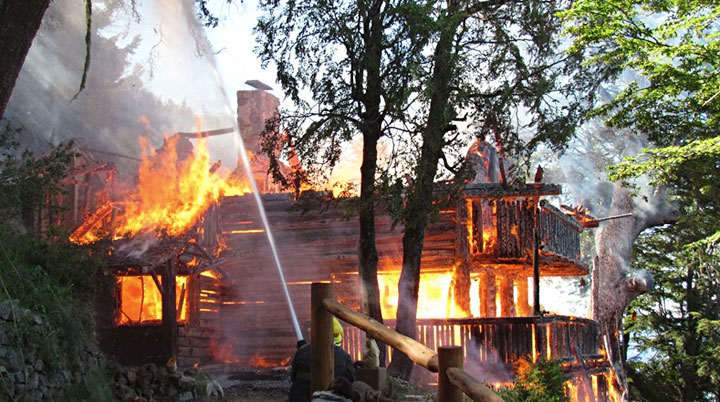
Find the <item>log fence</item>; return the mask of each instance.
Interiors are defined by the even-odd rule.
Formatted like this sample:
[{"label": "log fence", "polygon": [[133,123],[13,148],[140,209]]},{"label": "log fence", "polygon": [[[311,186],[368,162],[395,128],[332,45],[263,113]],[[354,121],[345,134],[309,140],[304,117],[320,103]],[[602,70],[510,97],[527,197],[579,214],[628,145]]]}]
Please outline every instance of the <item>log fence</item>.
[{"label": "log fence", "polygon": [[374,338],[393,347],[406,355],[414,362],[430,371],[438,374],[438,402],[462,402],[463,392],[476,402],[502,402],[501,398],[491,390],[463,370],[463,351],[461,347],[453,346],[438,347],[438,353],[419,342],[401,334],[362,314],[350,309],[335,301],[332,295],[332,283],[312,283],[311,288],[311,340],[313,344],[311,370],[311,391],[325,390],[334,377],[334,371],[332,317],[333,315],[362,330]]}]

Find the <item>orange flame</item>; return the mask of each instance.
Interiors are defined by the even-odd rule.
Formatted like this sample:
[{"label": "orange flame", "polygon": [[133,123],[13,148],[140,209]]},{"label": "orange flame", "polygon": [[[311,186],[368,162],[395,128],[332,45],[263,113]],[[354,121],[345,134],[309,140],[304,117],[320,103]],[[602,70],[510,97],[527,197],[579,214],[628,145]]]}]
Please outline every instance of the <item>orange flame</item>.
[{"label": "orange flame", "polygon": [[150,145],[147,139],[141,137],[140,142],[145,154],[138,171],[139,183],[135,192],[129,195],[124,216],[124,223],[115,229],[116,237],[132,236],[144,231],[151,230],[166,232],[170,236],[180,235],[190,228],[212,203],[216,203],[222,195],[241,195],[250,190],[246,183],[229,183],[210,171],[209,153],[203,139],[199,140],[192,156],[183,161],[179,160],[177,150],[179,136],[167,138],[164,152],[156,152]]},{"label": "orange flame", "polygon": [[[452,273],[421,273],[418,301],[417,318],[464,318],[468,316],[456,305],[452,289]],[[384,318],[396,318],[398,302],[398,290],[399,272],[379,273],[378,281],[381,297],[381,310]],[[474,280],[471,286],[478,286]],[[478,294],[476,288],[471,294]]]},{"label": "orange flame", "polygon": [[[211,205],[216,204],[222,196],[242,195],[251,191],[248,182],[235,177],[224,179],[217,174],[217,166],[211,166],[209,153],[204,140],[199,138],[194,149],[185,156],[177,154],[182,136],[166,137],[166,145],[159,151],[154,150],[147,139],[141,136],[139,141],[144,153],[138,171],[139,182],[136,188],[124,195],[121,202],[115,203],[122,213],[115,219],[114,235],[115,239],[150,231],[175,236],[182,234],[191,228]],[[87,244],[99,240],[98,231],[95,226],[102,224],[102,219],[96,219],[97,224],[85,229],[83,233],[73,233],[70,240],[79,244]],[[102,212],[107,215],[112,208]]]}]

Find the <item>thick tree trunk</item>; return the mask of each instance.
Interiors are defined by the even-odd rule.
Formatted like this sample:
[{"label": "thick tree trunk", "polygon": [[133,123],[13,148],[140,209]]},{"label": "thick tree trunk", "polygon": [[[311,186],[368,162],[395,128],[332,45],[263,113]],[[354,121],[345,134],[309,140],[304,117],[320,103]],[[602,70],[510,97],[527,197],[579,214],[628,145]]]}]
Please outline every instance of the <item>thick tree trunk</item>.
[{"label": "thick tree trunk", "polygon": [[[359,219],[359,227],[360,231],[358,251],[359,263],[359,272],[362,283],[363,307],[366,314],[382,324],[383,320],[381,309],[379,287],[377,277],[378,255],[376,246],[375,221],[375,180],[377,164],[377,143],[382,134],[382,123],[383,119],[380,109],[382,93],[380,71],[383,33],[380,9],[382,2],[375,2],[371,8],[362,10],[364,22],[364,35],[366,42],[366,52],[363,60],[364,72],[367,77],[367,86],[361,98],[365,111],[359,114],[362,120],[361,129],[363,136],[363,158],[361,168],[361,185]],[[378,343],[380,353],[379,357],[380,365],[384,367],[386,349],[384,344]],[[358,85],[362,85],[363,79],[358,79]]]},{"label": "thick tree trunk", "polygon": [[[427,122],[423,135],[423,143],[416,171],[415,185],[410,189],[404,217],[405,231],[403,237],[403,264],[398,289],[398,306],[396,331],[414,339],[416,335],[416,320],[421,256],[428,219],[433,207],[433,193],[434,181],[443,146],[446,129],[452,118],[452,110],[448,108],[450,93],[449,83],[454,70],[453,53],[453,39],[461,18],[456,18],[448,22],[441,33],[434,51],[434,66],[431,86],[432,92]],[[413,365],[412,361],[402,353],[394,351],[389,373],[394,376],[404,379],[409,379]],[[451,2],[447,13],[451,15],[460,8],[458,2]]]},{"label": "thick tree trunk", "polygon": [[[377,137],[372,135],[364,135],[363,160],[361,167],[361,189],[359,219],[360,234],[358,250],[359,262],[359,272],[362,283],[363,308],[365,313],[382,324],[383,320],[381,309],[379,288],[377,275],[378,259],[378,254],[375,241],[375,220],[374,200],[375,186],[374,181],[376,169],[377,152],[376,148],[377,142]],[[385,347],[379,344],[381,355],[379,356],[381,365],[384,366],[385,358]]]},{"label": "thick tree trunk", "polygon": [[42,19],[50,3],[50,0],[28,0],[24,1],[8,0],[0,0],[0,50],[0,117],[2,117],[20,71],[33,40],[41,24]]},{"label": "thick tree trunk", "polygon": [[645,205],[641,205],[633,199],[628,189],[616,184],[614,190],[610,215],[617,215],[631,212],[634,216],[608,221],[597,236],[597,255],[594,260],[592,309],[593,317],[600,325],[601,344],[605,345],[616,372],[616,380],[622,388],[627,389],[625,363],[622,357],[622,317],[627,306],[636,297],[652,289],[654,282],[652,275],[645,271],[637,271],[630,268],[634,241],[643,230],[675,221],[676,211],[660,196],[653,198]]}]

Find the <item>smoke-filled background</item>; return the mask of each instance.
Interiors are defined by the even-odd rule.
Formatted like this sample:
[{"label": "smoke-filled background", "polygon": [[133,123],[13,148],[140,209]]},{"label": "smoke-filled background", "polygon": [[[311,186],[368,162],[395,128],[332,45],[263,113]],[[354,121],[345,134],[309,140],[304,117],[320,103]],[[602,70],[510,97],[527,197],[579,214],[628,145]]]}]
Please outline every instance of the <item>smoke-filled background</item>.
[{"label": "smoke-filled background", "polygon": [[[103,160],[116,162],[121,180],[125,174],[133,175],[141,150],[137,137],[146,136],[154,147],[162,146],[164,137],[177,132],[191,132],[232,127],[235,123],[235,113],[224,91],[214,62],[212,49],[196,16],[193,1],[165,2],[112,0],[93,3],[90,62],[85,88],[79,91],[86,57],[85,38],[87,30],[84,0],[57,0],[52,2],[29,52],[3,118],[13,126],[21,128],[20,141],[36,151],[73,139],[80,148]],[[220,159],[227,170],[233,170],[237,162],[236,136],[230,134],[210,139],[208,143],[212,160]]]},{"label": "smoke-filled background", "polygon": [[[245,49],[254,42],[246,25],[246,37],[220,39],[220,31],[210,30],[207,34],[214,38],[215,48],[209,43],[204,28],[197,20],[195,4],[190,0],[176,2],[111,0],[93,2],[90,61],[85,88],[79,92],[86,55],[85,36],[87,29],[84,0],[55,0],[51,4],[30,50],[3,118],[21,130],[20,141],[38,152],[50,145],[73,139],[82,148],[101,160],[114,162],[118,168],[120,180],[132,180],[141,152],[138,136],[146,136],[154,147],[161,147],[164,137],[174,133],[227,128],[236,124],[234,94],[224,86],[214,59],[229,54],[238,57],[232,42],[243,42]],[[636,154],[647,142],[638,134],[611,130],[596,122],[585,126],[563,156],[546,150],[538,153],[533,166],[540,164],[546,169],[545,181],[563,184],[564,193],[560,202],[570,205],[581,203],[596,217],[607,216],[613,186],[605,179],[604,166],[618,162],[621,156]],[[572,280],[544,280],[541,290],[541,301],[547,310],[565,314],[586,315],[590,284]],[[222,159],[224,169],[233,170],[237,163],[237,135],[229,134],[208,139],[212,160]],[[586,261],[590,266],[594,240],[590,234],[585,240]],[[344,160],[354,167],[359,164],[356,151],[354,157],[346,156]],[[639,79],[629,73],[621,80],[626,82]],[[247,20],[231,20],[228,24],[247,24]],[[245,54],[246,59],[255,59],[253,54]],[[231,85],[240,84],[235,78]]]}]

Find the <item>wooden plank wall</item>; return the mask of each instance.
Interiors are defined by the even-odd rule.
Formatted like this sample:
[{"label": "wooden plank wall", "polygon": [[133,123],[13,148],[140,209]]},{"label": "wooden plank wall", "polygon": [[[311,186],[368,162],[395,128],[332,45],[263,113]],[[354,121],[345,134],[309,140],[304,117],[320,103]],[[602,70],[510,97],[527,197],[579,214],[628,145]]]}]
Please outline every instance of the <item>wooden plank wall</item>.
[{"label": "wooden plank wall", "polygon": [[196,275],[189,280],[189,296],[187,300],[190,304],[190,322],[178,326],[178,365],[183,368],[192,367],[196,364],[202,364],[211,362],[215,360],[213,353],[217,348],[221,325],[220,318],[220,310],[224,291],[220,281],[204,276]]},{"label": "wooden plank wall", "polygon": [[[225,263],[222,268],[227,273],[234,291],[224,299],[221,312],[223,327],[220,342],[229,344],[233,355],[232,360],[242,364],[263,360],[263,364],[277,365],[286,362],[294,353],[297,340],[277,268],[253,196],[226,198],[220,208],[221,222],[228,250],[224,256]],[[288,210],[294,203],[288,194],[267,194],[262,197],[292,301],[304,335],[308,335],[304,323],[309,321],[310,285],[313,281],[333,281],[336,299],[351,308],[360,309],[357,252],[359,230],[356,216],[344,216],[341,208],[315,209],[306,213]],[[435,270],[449,271],[455,263],[454,211],[444,211],[427,231],[422,263],[424,272]],[[399,271],[402,262],[401,227],[393,228],[389,216],[378,216],[376,220],[376,236],[380,271]]]}]

